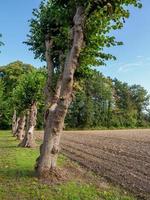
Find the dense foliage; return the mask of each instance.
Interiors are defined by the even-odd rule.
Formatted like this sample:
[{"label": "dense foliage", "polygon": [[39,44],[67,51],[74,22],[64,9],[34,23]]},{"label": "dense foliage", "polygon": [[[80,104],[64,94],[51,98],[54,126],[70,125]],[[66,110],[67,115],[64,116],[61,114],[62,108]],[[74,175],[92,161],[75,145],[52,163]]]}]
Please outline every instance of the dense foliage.
[{"label": "dense foliage", "polygon": [[4,66],[0,66],[0,82],[1,86],[0,89],[0,93],[4,95],[0,95],[0,101],[3,101],[3,104],[0,105],[0,109],[2,110],[0,116],[1,114],[0,125],[0,129],[6,129],[10,128],[12,122],[12,118],[14,110],[14,104],[12,96],[13,94],[13,89],[17,86],[18,82],[23,74],[30,72],[33,68],[33,66],[28,64],[24,64],[24,63],[20,61],[16,61]]},{"label": "dense foliage", "polygon": [[88,65],[93,66],[98,65],[105,64],[105,60],[114,58],[113,56],[104,52],[104,47],[108,47],[122,44],[121,42],[117,42],[114,36],[111,36],[109,33],[113,30],[120,29],[122,28],[126,18],[128,18],[130,13],[126,6],[132,5],[136,7],[141,7],[140,0],[119,0],[115,1],[113,0],[109,1],[107,0],[103,2],[98,0],[94,1],[78,0],[74,1],[70,0],[66,1],[58,0],[50,0],[46,1],[42,1],[38,9],[33,9],[33,17],[30,21],[30,33],[27,40],[26,44],[30,46],[30,50],[34,52],[35,56],[45,60],[45,39],[52,39],[53,44],[50,50],[55,68],[59,67],[59,62],[60,56],[65,57],[70,47],[72,40],[72,20],[75,14],[76,8],[80,6],[84,8],[85,12],[86,22],[84,27],[85,39],[85,45],[80,56],[80,65],[84,66],[84,67]]},{"label": "dense foliage", "polygon": [[[74,1],[70,0],[65,1],[59,0],[42,0],[42,1],[38,9],[33,9],[33,16],[30,22],[30,30],[27,41],[25,42],[33,52],[36,58],[46,61],[45,52],[48,51],[50,62],[52,65],[52,69],[53,77],[51,74],[51,86],[53,82],[57,82],[52,80],[56,78],[55,73],[57,74],[61,73],[68,53],[71,47],[73,39],[73,19],[76,12],[77,7],[82,7],[84,14],[83,20],[85,21],[83,29],[84,33],[84,43],[82,49],[80,53],[78,64],[80,66],[78,70],[82,72],[84,77],[88,72],[86,67],[105,65],[105,61],[111,59],[116,59],[113,55],[105,52],[105,48],[122,44],[122,42],[118,42],[112,33],[112,30],[121,29],[125,23],[125,19],[129,17],[130,13],[128,7],[129,6],[141,7],[140,0],[108,0],[104,1],[98,0],[93,1],[93,0],[88,1],[86,0],[78,0]],[[46,43],[49,40],[49,46],[47,50]],[[53,85],[54,90],[55,85]]]},{"label": "dense foliage", "polygon": [[3,128],[4,129],[8,127],[9,126],[8,124],[9,118],[8,120],[9,116],[9,112],[8,112],[6,99],[4,94],[5,86],[4,88],[4,83],[0,78],[0,128]]},{"label": "dense foliage", "polygon": [[[87,76],[83,77],[81,71],[76,73],[77,78],[74,85],[74,89],[75,93],[74,98],[65,121],[65,127],[70,129],[73,128],[83,129],[88,128],[121,128],[148,127],[150,124],[149,96],[146,90],[141,85],[133,85],[131,86],[116,79],[113,80],[105,77],[98,71],[88,69]],[[44,69],[35,70],[30,65],[26,65],[21,62],[15,62],[1,68],[0,89],[0,129],[5,129],[10,128],[14,108],[15,106],[18,112],[28,108],[32,101],[38,101],[38,109],[37,128],[43,129],[43,118],[45,109],[44,104],[44,98],[43,89],[46,75]]]},{"label": "dense foliage", "polygon": [[66,121],[66,128],[76,128],[80,129],[81,128],[124,128],[147,127],[150,125],[149,110],[148,111],[150,97],[147,92],[142,86],[138,85],[133,85],[131,86],[116,79],[112,80],[103,76],[102,74],[96,71],[91,71],[91,76],[81,80],[80,86],[76,92],[76,96],[73,101],[70,107]]},{"label": "dense foliage", "polygon": [[46,74],[44,70],[39,69],[35,69],[30,72],[26,74],[22,75],[16,86],[13,90],[13,94],[12,97],[15,108],[18,112],[19,113],[25,111],[25,110],[30,108],[30,107],[33,103],[37,103],[40,104],[43,100],[43,94],[45,82]]},{"label": "dense foliage", "polygon": [[[79,56],[78,64],[79,66],[75,74],[74,92],[75,96],[69,110],[65,123],[67,128],[77,128],[124,127],[130,127],[149,126],[149,112],[148,108],[149,102],[149,97],[144,88],[138,85],[130,86],[117,80],[112,80],[95,71],[91,70],[89,67],[104,65],[106,60],[111,59],[115,59],[115,57],[104,52],[105,48],[108,47],[122,44],[122,42],[118,42],[115,37],[111,35],[112,30],[121,29],[125,23],[125,19],[129,17],[129,11],[128,6],[142,7],[141,6],[140,0],[108,0],[104,1],[98,0],[92,0],[88,1],[84,0],[78,0],[74,1],[70,0],[65,1],[59,0],[43,0],[38,9],[33,9],[33,17],[30,21],[30,32],[26,43],[34,53],[36,58],[47,61],[45,55],[47,50],[51,60],[53,77],[51,76],[53,89],[54,91],[58,76],[63,70],[66,57],[71,47],[73,39],[73,20],[77,7],[82,7],[84,14],[83,33],[84,31],[84,43]],[[2,85],[0,93],[1,102],[5,101],[6,105],[10,105],[12,101],[13,106],[6,106],[9,114],[8,120],[12,114],[12,111],[15,105],[19,109],[23,109],[29,105],[34,97],[34,91],[36,94],[36,82],[30,75],[26,76],[26,72],[31,71],[32,66],[24,64],[20,62],[16,62],[4,67],[0,67],[1,85]],[[43,123],[44,103],[42,103],[43,99],[41,98],[40,108],[40,113],[38,116],[38,127],[42,126]],[[0,116],[7,112],[1,107],[1,113]],[[48,49],[46,47],[46,41],[49,41],[50,45]],[[2,102],[1,106],[5,107]],[[4,127],[2,122],[1,128]],[[37,73],[37,81],[39,75]],[[9,119],[8,122],[7,128],[9,125]],[[23,78],[20,77],[24,74]],[[5,116],[1,119],[4,120]]]}]

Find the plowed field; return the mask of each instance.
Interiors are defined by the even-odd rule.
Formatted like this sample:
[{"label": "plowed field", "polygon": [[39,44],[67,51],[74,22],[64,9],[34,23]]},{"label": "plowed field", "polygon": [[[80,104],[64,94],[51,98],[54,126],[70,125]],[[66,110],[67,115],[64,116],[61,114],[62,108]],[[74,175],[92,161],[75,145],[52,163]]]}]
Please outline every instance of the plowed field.
[{"label": "plowed field", "polygon": [[132,130],[94,131],[64,131],[61,141],[61,150],[63,154],[64,154],[81,165],[95,172],[96,174],[101,176],[114,183],[122,186],[133,193],[142,200],[150,200],[150,130],[146,129],[145,130],[135,129],[137,130]]}]

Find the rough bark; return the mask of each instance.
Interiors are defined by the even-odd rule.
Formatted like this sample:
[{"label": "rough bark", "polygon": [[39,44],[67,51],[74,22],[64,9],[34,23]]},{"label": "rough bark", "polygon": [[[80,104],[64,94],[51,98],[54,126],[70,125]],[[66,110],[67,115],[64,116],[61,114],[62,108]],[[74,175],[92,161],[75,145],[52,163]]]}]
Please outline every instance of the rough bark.
[{"label": "rough bark", "polygon": [[18,140],[22,141],[23,138],[25,133],[25,121],[26,117],[23,115],[17,119],[18,123],[17,127],[16,134]]},{"label": "rough bark", "polygon": [[13,136],[16,136],[16,134],[18,123],[17,119],[16,110],[14,110],[12,121],[12,132]]},{"label": "rough bark", "polygon": [[51,171],[51,173],[55,171],[56,167],[57,157],[58,156],[60,139],[62,131],[64,124],[64,120],[69,106],[72,99],[73,82],[74,74],[78,64],[78,60],[83,44],[83,38],[84,40],[83,31],[83,23],[84,17],[83,10],[81,7],[77,8],[76,13],[73,20],[74,24],[73,29],[73,40],[72,47],[68,53],[65,64],[61,83],[58,98],[54,98],[54,101],[51,106],[47,111],[47,113],[45,116],[45,120],[44,139],[43,143],[40,148],[40,155],[38,159],[37,160],[36,166],[35,168],[38,176],[47,176]]},{"label": "rough bark", "polygon": [[[16,124],[16,133],[17,131],[19,122],[20,118],[21,117],[17,117]],[[16,137],[16,134],[15,135]]]},{"label": "rough bark", "polygon": [[47,66],[48,75],[47,82],[45,89],[46,103],[47,105],[50,101],[51,103],[53,91],[52,86],[52,79],[53,81],[52,77],[53,79],[54,68],[51,55],[52,43],[53,43],[52,40],[49,35],[46,35],[45,40],[45,46],[46,52],[45,50],[45,55]]},{"label": "rough bark", "polygon": [[34,129],[36,125],[37,114],[37,110],[36,103],[33,103],[31,106],[29,111],[27,115],[27,122],[25,136],[21,143],[18,145],[21,147],[25,147],[32,148],[36,146],[34,134]]}]

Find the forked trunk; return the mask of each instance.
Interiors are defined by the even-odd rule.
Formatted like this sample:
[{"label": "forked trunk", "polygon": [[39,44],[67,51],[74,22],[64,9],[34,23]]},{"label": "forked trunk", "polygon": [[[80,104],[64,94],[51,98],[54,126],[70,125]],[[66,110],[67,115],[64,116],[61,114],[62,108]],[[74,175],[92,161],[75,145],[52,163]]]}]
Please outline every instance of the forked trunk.
[{"label": "forked trunk", "polygon": [[23,138],[25,133],[25,121],[26,117],[23,115],[17,119],[18,123],[17,127],[16,134],[18,140],[22,141]]},{"label": "forked trunk", "polygon": [[34,134],[34,129],[36,125],[37,114],[37,110],[36,103],[33,103],[31,106],[31,107],[27,115],[27,119],[26,128],[25,136],[21,143],[20,142],[19,146],[24,147],[32,148],[36,146]]},{"label": "forked trunk", "polygon": [[59,151],[59,147],[60,139],[64,124],[64,120],[69,106],[72,99],[73,79],[75,70],[76,70],[78,64],[78,60],[83,44],[83,32],[82,27],[84,18],[83,15],[83,11],[81,7],[77,9],[76,14],[74,18],[73,37],[73,42],[72,47],[67,56],[64,68],[62,80],[61,84],[61,88],[59,98],[56,100],[54,97],[54,101],[51,106],[47,111],[45,117],[45,118],[44,141],[40,148],[40,155],[37,161],[35,169],[36,169],[37,173],[38,176],[43,177],[47,176],[51,171],[52,174],[54,170],[55,171],[58,153]]}]

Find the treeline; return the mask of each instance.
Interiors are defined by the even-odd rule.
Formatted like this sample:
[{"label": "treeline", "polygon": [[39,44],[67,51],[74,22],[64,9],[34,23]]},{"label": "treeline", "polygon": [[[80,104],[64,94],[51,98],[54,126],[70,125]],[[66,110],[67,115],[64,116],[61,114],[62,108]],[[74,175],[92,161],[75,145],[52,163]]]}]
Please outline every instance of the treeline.
[{"label": "treeline", "polygon": [[[70,106],[65,122],[65,128],[67,129],[106,128],[125,128],[148,127],[150,126],[150,119],[149,100],[150,98],[146,90],[141,85],[129,85],[118,80],[104,77],[99,71],[88,69],[84,73],[76,71],[73,96],[73,100]],[[33,66],[17,61],[5,66],[0,67],[0,129],[10,129],[12,125],[12,121],[16,121],[17,116],[19,117],[18,122],[23,123],[23,119],[26,114],[30,115],[29,110],[34,108],[34,115],[37,108],[37,116],[31,120],[30,128],[35,126],[39,129],[43,129],[45,108],[44,103],[44,90],[43,90],[47,76],[45,68],[39,69],[34,68]],[[19,133],[17,137],[22,137]],[[24,127],[21,128],[23,131]]]},{"label": "treeline", "polygon": [[71,105],[69,111],[66,121],[66,127],[77,128],[128,128],[145,127],[149,127],[150,123],[150,118],[149,101],[150,97],[147,92],[142,86],[138,85],[129,85],[116,79],[112,80],[111,78],[106,78],[100,73],[96,71],[92,71],[92,76],[86,78],[81,81],[80,87],[76,93],[76,96]]}]

